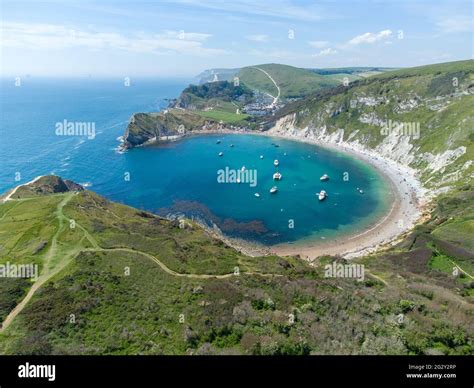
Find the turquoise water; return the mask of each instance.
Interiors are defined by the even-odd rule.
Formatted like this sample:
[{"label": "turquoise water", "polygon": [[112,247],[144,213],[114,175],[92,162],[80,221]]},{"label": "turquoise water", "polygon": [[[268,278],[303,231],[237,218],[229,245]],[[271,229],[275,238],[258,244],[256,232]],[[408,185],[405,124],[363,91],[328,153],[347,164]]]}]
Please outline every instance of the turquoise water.
[{"label": "turquoise water", "polygon": [[[16,88],[4,80],[2,86],[2,115],[0,153],[0,189],[3,191],[38,175],[53,173],[83,184],[110,199],[165,215],[181,214],[217,224],[225,234],[266,244],[292,242],[303,239],[327,239],[342,233],[351,233],[368,226],[387,209],[390,198],[384,181],[373,168],[344,154],[297,142],[263,136],[241,135],[215,135],[197,136],[158,146],[134,149],[122,154],[117,152],[117,137],[123,134],[128,118],[135,111],[154,111],[167,105],[165,98],[175,97],[186,83],[182,81],[138,81],[126,89],[120,82],[87,80],[79,81],[32,81]],[[89,141],[86,137],[60,137],[55,134],[55,123],[65,120],[94,121],[98,135]],[[256,175],[256,187],[248,183],[218,183],[218,172],[225,169],[240,170],[243,166]],[[278,170],[284,177],[276,183],[271,177],[276,170],[273,159],[281,161]],[[323,189],[329,194],[325,201],[319,202],[315,194]],[[324,174],[331,176],[329,181],[321,182],[319,178]],[[270,194],[269,190],[274,185],[278,187],[277,194]],[[21,181],[14,180],[16,172],[21,172]]]}]

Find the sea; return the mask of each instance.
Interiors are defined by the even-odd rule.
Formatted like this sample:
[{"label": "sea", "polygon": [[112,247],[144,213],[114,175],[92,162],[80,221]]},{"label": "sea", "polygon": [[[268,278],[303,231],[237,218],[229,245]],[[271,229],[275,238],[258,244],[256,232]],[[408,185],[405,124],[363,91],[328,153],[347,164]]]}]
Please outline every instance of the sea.
[{"label": "sea", "polygon": [[[75,181],[109,199],[171,218],[189,217],[221,230],[225,235],[265,245],[292,243],[304,240],[322,241],[361,231],[371,225],[386,212],[392,199],[387,182],[373,167],[346,154],[299,142],[264,136],[234,134],[193,136],[178,141],[120,152],[119,146],[131,116],[134,112],[154,112],[167,108],[170,99],[175,98],[192,80],[180,79],[97,79],[91,77],[68,79],[51,79],[27,77],[20,80],[3,78],[0,85],[0,193],[41,175],[53,174]],[[325,189],[327,197],[321,202],[316,194]],[[272,178],[277,171],[283,176],[278,182]],[[330,177],[326,182],[319,179],[324,173]],[[276,193],[269,192],[275,185]]]}]

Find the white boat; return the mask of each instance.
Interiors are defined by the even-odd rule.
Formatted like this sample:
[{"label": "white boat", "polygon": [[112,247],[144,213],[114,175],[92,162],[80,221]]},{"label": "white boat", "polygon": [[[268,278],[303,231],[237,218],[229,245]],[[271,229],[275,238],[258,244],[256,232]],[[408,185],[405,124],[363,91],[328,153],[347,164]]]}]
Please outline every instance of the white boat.
[{"label": "white boat", "polygon": [[276,188],[278,187],[274,186],[270,189],[270,192],[271,194],[276,193],[278,189]]},{"label": "white boat", "polygon": [[279,165],[279,162],[276,158],[274,161],[274,165],[277,166]]},{"label": "white boat", "polygon": [[260,194],[258,193],[253,194],[256,196],[254,197],[260,197]]},{"label": "white boat", "polygon": [[241,182],[240,178],[237,178],[236,181],[239,185]]},{"label": "white boat", "polygon": [[329,180],[329,176],[326,174],[325,174],[320,177],[320,181],[327,181]]},{"label": "white boat", "polygon": [[245,171],[246,167],[244,166],[242,166],[241,170],[242,172]]},{"label": "white boat", "polygon": [[319,194],[318,193],[318,198],[321,202],[322,201],[327,197],[327,194],[325,190],[321,190]]},{"label": "white boat", "polygon": [[359,191],[360,194],[363,194],[364,192],[361,188]]},{"label": "white boat", "polygon": [[276,180],[281,180],[282,176],[282,174],[278,172],[277,172],[273,174],[273,179]]},{"label": "white boat", "polygon": [[219,156],[223,156],[223,152],[219,152],[218,156],[219,154]]},{"label": "white boat", "polygon": [[263,155],[260,155],[260,159],[263,159]]},{"label": "white boat", "polygon": [[221,142],[221,140],[217,140],[216,144],[220,144]]}]

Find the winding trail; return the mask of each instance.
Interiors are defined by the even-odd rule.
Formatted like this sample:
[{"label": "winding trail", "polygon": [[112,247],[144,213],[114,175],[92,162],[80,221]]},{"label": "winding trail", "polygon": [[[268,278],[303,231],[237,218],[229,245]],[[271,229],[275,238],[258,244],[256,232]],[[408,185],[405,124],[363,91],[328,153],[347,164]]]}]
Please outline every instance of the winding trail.
[{"label": "winding trail", "polygon": [[459,266],[456,262],[450,259],[449,260],[450,262],[458,268],[458,269],[472,280],[474,280],[474,277],[465,270]]},{"label": "winding trail", "polygon": [[44,258],[44,271],[42,273],[31,287],[23,299],[8,315],[3,322],[0,329],[0,333],[7,329],[15,318],[24,308],[31,299],[37,290],[44,284],[63,269],[69,262],[66,257],[59,263],[53,267],[51,267],[52,258],[53,258],[57,250],[57,240],[59,235],[62,231],[64,226],[64,220],[68,220],[63,213],[63,208],[73,197],[74,193],[68,193],[62,201],[58,205],[55,213],[59,222],[58,228],[52,238],[50,247]]},{"label": "winding trail", "polygon": [[[197,279],[224,279],[242,275],[270,277],[279,277],[284,276],[281,274],[265,273],[253,272],[249,271],[236,274],[234,272],[220,275],[202,274],[180,273],[173,270],[168,267],[161,261],[157,257],[145,252],[129,248],[104,248],[100,247],[96,239],[82,226],[75,221],[75,224],[84,234],[83,238],[69,252],[69,254],[65,254],[59,262],[54,264],[52,259],[56,256],[58,249],[58,237],[64,229],[65,225],[70,223],[71,219],[65,216],[63,212],[63,208],[77,193],[71,192],[66,194],[64,198],[58,205],[55,214],[58,220],[58,227],[52,238],[50,247],[44,258],[44,266],[43,272],[37,279],[28,291],[25,297],[15,307],[4,320],[0,328],[0,333],[4,332],[32,298],[37,290],[65,268],[73,259],[82,252],[97,252],[118,251],[139,254],[146,257],[154,262],[166,273],[172,276],[184,278]],[[94,248],[85,248],[80,245],[85,237]]]},{"label": "winding trail", "polygon": [[41,178],[43,176],[39,176],[37,177],[36,177],[32,180],[23,184],[17,186],[8,193],[2,200],[3,204],[4,203],[11,199],[11,198],[16,192],[20,187],[26,186],[35,182]]},{"label": "winding trail", "polygon": [[273,83],[277,89],[278,93],[277,96],[274,96],[268,93],[266,93],[274,99],[272,103],[273,106],[277,104],[278,100],[280,97],[281,93],[280,88],[276,82],[270,74],[266,71],[258,67],[255,67],[251,67],[258,70],[264,73]]}]

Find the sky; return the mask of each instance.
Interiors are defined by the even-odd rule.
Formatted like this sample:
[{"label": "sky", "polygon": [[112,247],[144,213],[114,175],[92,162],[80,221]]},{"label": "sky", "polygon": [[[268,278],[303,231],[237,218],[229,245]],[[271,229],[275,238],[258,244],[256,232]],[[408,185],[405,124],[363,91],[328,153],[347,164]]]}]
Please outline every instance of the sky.
[{"label": "sky", "polygon": [[100,1],[78,0],[68,1],[2,0],[0,8],[0,76],[23,76],[28,75],[62,77],[104,76],[119,77],[192,77],[208,68],[233,68],[265,63],[280,63],[307,68],[367,66],[405,67],[473,58],[473,0],[363,0],[314,1],[300,0],[248,0],[220,1],[210,0],[142,1],[104,0]]}]

